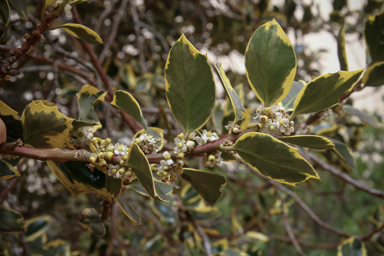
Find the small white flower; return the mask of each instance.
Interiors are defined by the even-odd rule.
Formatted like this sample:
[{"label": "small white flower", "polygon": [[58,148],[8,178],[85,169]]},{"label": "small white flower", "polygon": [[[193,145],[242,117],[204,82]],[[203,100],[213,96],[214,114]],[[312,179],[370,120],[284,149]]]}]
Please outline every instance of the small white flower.
[{"label": "small white flower", "polygon": [[[169,160],[161,160],[164,161],[168,164],[166,165],[172,165],[174,163],[172,159],[167,159]],[[166,150],[163,154],[164,159],[168,158],[166,156],[170,155],[168,156],[170,157],[171,156],[169,152],[167,151]]]},{"label": "small white flower", "polygon": [[[161,160],[160,163],[160,168],[159,166],[158,170],[163,173],[165,172],[164,168],[165,166],[169,167],[169,165],[167,161],[163,160]],[[173,162],[172,163],[173,165]]]},{"label": "small white flower", "polygon": [[190,140],[186,142],[186,145],[188,150],[192,150],[195,146],[195,142],[194,142],[191,140]]},{"label": "small white flower", "polygon": [[215,155],[216,160],[216,164],[220,164],[223,159],[221,156],[222,152],[220,151],[218,151]]},{"label": "small white flower", "polygon": [[114,147],[113,146],[114,150],[113,151],[115,155],[120,155],[129,153],[127,152],[127,148],[126,145],[122,144],[116,143]]},{"label": "small white flower", "polygon": [[184,152],[183,153],[187,151],[187,146],[185,140],[180,140],[180,139],[176,137],[174,140],[174,142],[176,145],[174,149],[174,152],[175,154],[179,154],[180,152]]},{"label": "small white flower", "polygon": [[195,140],[199,137],[196,136],[196,132],[193,132],[189,134],[188,139],[189,140]]}]

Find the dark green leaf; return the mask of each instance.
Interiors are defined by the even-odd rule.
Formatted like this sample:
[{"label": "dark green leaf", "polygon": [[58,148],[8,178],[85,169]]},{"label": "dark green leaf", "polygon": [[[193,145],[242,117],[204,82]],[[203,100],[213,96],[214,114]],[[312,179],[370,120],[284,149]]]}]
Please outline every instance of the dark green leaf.
[{"label": "dark green leaf", "polygon": [[348,164],[352,171],[355,167],[355,162],[354,155],[350,148],[342,142],[329,138],[335,145],[335,147],[334,151],[342,160],[343,161]]},{"label": "dark green leaf", "polygon": [[104,225],[99,218],[99,216],[95,209],[91,208],[87,208],[83,210],[82,214],[82,218],[78,222],[81,226],[88,230],[92,233],[97,236],[104,236],[106,232],[105,226]]},{"label": "dark green leaf", "polygon": [[12,5],[13,6],[20,17],[20,18],[24,20],[28,20],[27,7],[27,5],[26,0],[9,0]]},{"label": "dark green leaf", "polygon": [[290,143],[296,145],[309,148],[316,149],[320,150],[331,149],[335,147],[333,142],[328,139],[327,138],[315,135],[295,135],[297,136],[278,137],[277,139],[281,140],[281,141]]},{"label": "dark green leaf", "polygon": [[383,77],[384,71],[384,61],[380,62],[378,62],[368,67],[365,73],[364,73],[362,81],[365,86],[379,86],[384,85],[384,75]]},{"label": "dark green leaf", "polygon": [[46,232],[49,227],[50,216],[40,216],[27,220],[26,223],[27,229],[25,234],[27,242],[35,240],[38,237],[42,236]]},{"label": "dark green leaf", "polygon": [[363,71],[363,69],[355,71],[342,71],[332,74],[328,74],[318,77],[307,84],[300,92],[295,101],[294,106],[294,111],[289,119],[291,119],[300,114],[304,114],[316,112],[329,108],[339,103],[339,97],[345,93],[350,91],[359,79]]},{"label": "dark green leaf", "polygon": [[15,177],[20,176],[20,173],[10,164],[2,160],[0,160],[0,180],[4,180],[5,181],[11,179]]},{"label": "dark green leaf", "polygon": [[98,101],[104,101],[105,96],[107,92],[99,91],[98,89],[94,87],[89,85],[84,85],[81,89],[77,94],[79,113],[79,120],[89,122],[94,122],[98,123],[98,125],[99,129],[101,126],[100,122],[94,110],[94,104]]},{"label": "dark green leaf", "polygon": [[148,134],[148,128],[145,122],[140,106],[133,96],[130,93],[123,91],[120,90],[115,92],[113,100],[111,104],[117,107],[125,112],[131,116],[140,123],[141,123],[143,127],[147,132]]},{"label": "dark green leaf", "polygon": [[0,2],[0,18],[2,19],[3,23],[4,26],[7,27],[9,26],[10,14],[10,9],[7,0],[4,0]]},{"label": "dark green leaf", "polygon": [[222,134],[222,121],[224,114],[223,108],[222,108],[221,104],[216,104],[212,112],[212,120],[214,127],[218,133],[218,134]]},{"label": "dark green leaf", "polygon": [[123,193],[116,201],[124,214],[128,219],[131,222],[136,225],[140,225],[141,223],[141,219],[139,215],[129,202],[129,200]]},{"label": "dark green leaf", "polygon": [[117,179],[111,176],[106,175],[105,178],[105,185],[108,192],[111,196],[112,198],[116,198],[119,197],[123,187],[122,184],[123,183],[122,179]]},{"label": "dark green leaf", "polygon": [[23,130],[21,121],[16,111],[15,111],[5,104],[4,102],[0,101],[0,117],[5,124],[7,129],[7,142],[13,142],[19,139],[23,138]]},{"label": "dark green leaf", "polygon": [[9,208],[7,208],[0,206],[0,233],[10,233],[25,232],[26,229],[24,219],[19,212],[13,210]]},{"label": "dark green leaf", "polygon": [[384,39],[384,32],[383,34],[384,26],[384,9],[380,13],[374,16],[370,16],[365,23],[364,34],[367,46],[367,50],[369,53],[372,61],[369,65],[373,64],[377,62],[384,61],[384,49],[383,45]]},{"label": "dark green leaf", "polygon": [[184,173],[183,171],[182,177],[191,183],[192,187],[198,192],[200,196],[212,206],[213,206],[222,195],[223,194],[220,190],[221,187],[226,185],[226,181],[224,177],[220,175],[209,172],[188,168],[184,168]]},{"label": "dark green leaf", "polygon": [[250,40],[245,53],[245,62],[247,78],[253,90],[257,96],[266,106],[270,106],[276,104],[281,101],[287,96],[296,75],[296,57],[292,45],[278,23],[273,19],[257,29]]},{"label": "dark green leaf", "polygon": [[211,115],[212,110],[215,104],[216,95],[215,88],[215,84],[212,71],[206,56],[202,54],[182,35],[171,48],[166,64],[165,71],[166,93],[167,100],[175,120],[185,133],[186,136],[202,127],[207,122]]},{"label": "dark green leaf", "polygon": [[243,134],[230,149],[236,151],[245,162],[257,171],[269,178],[279,182],[291,185],[305,181],[310,178],[320,179],[318,175],[311,165],[302,157],[298,153],[296,148],[291,147],[269,135],[255,132]]}]

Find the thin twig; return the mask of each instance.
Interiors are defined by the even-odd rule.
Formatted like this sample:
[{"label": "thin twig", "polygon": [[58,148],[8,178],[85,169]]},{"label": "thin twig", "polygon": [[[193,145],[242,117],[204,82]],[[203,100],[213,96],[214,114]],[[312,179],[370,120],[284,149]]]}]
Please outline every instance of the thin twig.
[{"label": "thin twig", "polygon": [[102,24],[106,18],[111,12],[113,9],[114,11],[114,4],[119,0],[111,0],[110,2],[110,6],[103,11],[98,18],[98,21],[96,25],[95,26],[94,31],[98,34],[100,34],[100,29]]},{"label": "thin twig", "polygon": [[295,249],[300,256],[306,256],[306,255],[302,250],[292,230],[288,220],[288,211],[287,207],[284,206],[284,200],[281,196],[280,193],[277,193],[282,203],[281,204],[283,223],[287,233]]},{"label": "thin twig", "polygon": [[340,236],[349,238],[351,235],[336,229],[324,222],[311,210],[309,206],[305,204],[303,200],[294,192],[283,185],[279,183],[269,179],[262,175],[258,172],[252,169],[251,170],[263,179],[267,181],[275,187],[280,190],[287,194],[295,200],[298,204],[308,215],[313,221],[323,228],[327,230]]},{"label": "thin twig", "polygon": [[105,42],[104,47],[98,59],[99,63],[104,63],[104,61],[111,46],[115,39],[116,38],[119,25],[124,15],[125,10],[128,2],[128,0],[122,0],[122,2],[118,10],[117,11],[117,15],[115,15],[115,19],[112,28],[111,33],[108,34],[108,39],[106,43]]},{"label": "thin twig", "polygon": [[205,251],[206,255],[209,256],[212,254],[211,245],[209,239],[209,238],[200,225],[196,223],[196,222],[192,216],[188,211],[185,211],[185,213],[187,217],[191,222],[193,226],[196,230],[200,237],[202,238]]},{"label": "thin twig", "polygon": [[377,227],[370,232],[364,236],[361,237],[361,241],[364,241],[362,242],[369,240],[372,236],[378,232],[382,231],[384,227],[384,222],[383,224]]},{"label": "thin twig", "polygon": [[328,171],[334,175],[335,176],[343,180],[356,188],[372,195],[380,198],[384,198],[384,191],[382,191],[372,188],[370,188],[360,183],[346,174],[341,172],[332,166],[328,164],[323,161],[313,153],[309,153],[309,157],[314,161],[320,165],[324,170]]}]

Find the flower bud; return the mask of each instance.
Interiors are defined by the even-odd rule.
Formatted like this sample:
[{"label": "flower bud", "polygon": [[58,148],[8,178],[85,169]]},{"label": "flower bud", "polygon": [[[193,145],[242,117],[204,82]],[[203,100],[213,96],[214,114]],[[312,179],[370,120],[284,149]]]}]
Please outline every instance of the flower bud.
[{"label": "flower bud", "polygon": [[105,141],[105,142],[108,146],[111,142],[111,139],[110,138],[106,138]]},{"label": "flower bud", "polygon": [[156,172],[158,173],[156,173],[158,177],[162,177],[166,174],[164,172],[158,171]]},{"label": "flower bud", "polygon": [[185,155],[183,152],[179,152],[181,153],[178,153],[177,158],[178,159],[183,159]]},{"label": "flower bud", "polygon": [[105,158],[105,154],[102,152],[101,151],[98,155],[99,160],[100,159],[104,159]]},{"label": "flower bud", "polygon": [[179,142],[177,145],[177,146],[180,150],[183,146],[183,143]]},{"label": "flower bud", "polygon": [[284,125],[285,123],[286,122],[282,119],[279,121],[280,125]]},{"label": "flower bud", "polygon": [[190,150],[194,148],[195,144],[193,141],[189,140],[190,141],[187,141],[186,145],[188,150]]},{"label": "flower bud", "polygon": [[169,169],[169,167],[168,166],[164,166],[163,169],[164,171],[168,171]]},{"label": "flower bud", "polygon": [[177,139],[178,137],[181,141],[183,139],[185,135],[183,134],[185,133],[181,133],[177,135]]},{"label": "flower bud", "polygon": [[125,154],[123,154],[122,153],[121,158],[123,161],[127,161],[128,160],[128,156]]},{"label": "flower bud", "polygon": [[108,160],[112,160],[113,156],[114,156],[113,152],[108,152],[106,153],[106,157]]},{"label": "flower bud", "polygon": [[290,126],[294,126],[294,121],[290,121],[289,125],[290,123]]},{"label": "flower bud", "polygon": [[215,156],[211,155],[208,157],[208,161],[213,162],[216,160]]},{"label": "flower bud", "polygon": [[120,175],[124,175],[125,171],[125,167],[124,169],[123,167],[118,170],[118,171]]},{"label": "flower bud", "polygon": [[103,159],[99,159],[99,166],[101,167],[105,167],[107,164],[107,162]]},{"label": "flower bud", "polygon": [[140,139],[137,138],[133,141],[137,144],[139,144],[141,142]]},{"label": "flower bud", "polygon": [[241,129],[237,128],[239,127],[234,127],[232,131],[232,132],[236,134],[241,132]]},{"label": "flower bud", "polygon": [[266,114],[270,113],[271,109],[270,107],[265,107],[264,110],[265,115]]},{"label": "flower bud", "polygon": [[213,136],[213,134],[210,130],[208,133],[207,131],[207,137],[209,137]]},{"label": "flower bud", "polygon": [[166,161],[171,159],[171,155],[168,153],[169,154],[165,154],[164,157],[164,158]]},{"label": "flower bud", "polygon": [[126,176],[129,178],[131,178],[133,175],[133,171],[128,169],[126,172]]},{"label": "flower bud", "polygon": [[269,129],[270,131],[274,131],[275,130],[275,126],[271,125],[270,124]]},{"label": "flower bud", "polygon": [[89,159],[89,160],[91,164],[95,164],[96,162],[96,158],[93,156],[92,155]]},{"label": "flower bud", "polygon": [[279,107],[278,111],[280,112],[284,112],[285,110],[285,108],[283,107]]},{"label": "flower bud", "polygon": [[94,144],[90,144],[90,148],[92,152],[96,152],[97,150],[97,149]]},{"label": "flower bud", "polygon": [[95,145],[97,144],[98,140],[98,138],[97,137],[93,137],[91,140],[91,143]]},{"label": "flower bud", "polygon": [[169,178],[169,177],[170,176],[166,175],[162,177],[161,180],[163,182],[167,182]]},{"label": "flower bud", "polygon": [[115,168],[114,167],[111,171],[111,172],[114,176],[117,172],[117,169]]},{"label": "flower bud", "polygon": [[119,164],[122,166],[126,164],[126,163],[124,160],[120,160]]},{"label": "flower bud", "polygon": [[262,120],[260,121],[264,123],[268,121],[268,117],[266,116],[261,116],[260,120]]}]

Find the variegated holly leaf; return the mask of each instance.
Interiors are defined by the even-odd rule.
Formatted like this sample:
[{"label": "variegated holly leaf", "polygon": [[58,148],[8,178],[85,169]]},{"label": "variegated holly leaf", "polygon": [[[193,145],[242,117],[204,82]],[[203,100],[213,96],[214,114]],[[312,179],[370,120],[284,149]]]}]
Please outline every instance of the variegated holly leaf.
[{"label": "variegated holly leaf", "polygon": [[337,252],[337,256],[368,256],[367,251],[365,247],[365,243],[363,242],[359,239],[355,237],[351,237],[341,242],[337,249],[338,253]]},{"label": "variegated holly leaf", "polygon": [[177,123],[185,133],[185,136],[201,128],[209,119],[216,100],[215,84],[212,71],[206,55],[201,54],[186,38],[183,34],[172,47],[169,53],[165,68],[165,84],[167,100],[173,115]]},{"label": "variegated holly leaf", "polygon": [[223,194],[220,190],[220,188],[226,185],[226,181],[224,177],[220,175],[209,172],[188,168],[183,168],[184,172],[183,171],[182,177],[188,181],[189,181],[193,188],[198,192],[200,196],[212,206],[216,203]]},{"label": "variegated holly leaf", "polygon": [[10,164],[2,160],[0,160],[0,180],[8,180],[13,178],[16,177],[20,176],[20,173]]},{"label": "variegated holly leaf", "polygon": [[236,151],[244,161],[246,163],[254,169],[269,178],[279,182],[295,186],[295,184],[305,181],[310,178],[320,179],[318,175],[311,165],[298,153],[296,148],[291,147],[275,138],[269,135],[255,132],[243,134],[230,149]]},{"label": "variegated holly leaf", "polygon": [[266,106],[270,106],[276,104],[284,99],[288,95],[296,74],[297,65],[294,50],[288,38],[274,18],[272,21],[266,23],[258,28],[254,33],[248,43],[245,54],[245,60],[246,74],[251,87],[257,96]]},{"label": "variegated holly leaf", "polygon": [[100,219],[98,214],[95,209],[91,208],[85,208],[82,213],[82,217],[81,218],[78,222],[81,226],[88,230],[93,234],[100,237],[105,235],[106,233],[106,229],[103,223]]},{"label": "variegated holly leaf", "polygon": [[29,218],[26,222],[26,227],[27,229],[25,234],[26,238],[26,242],[30,242],[35,240],[35,239],[44,235],[45,235],[49,227],[49,222],[52,218],[49,216],[40,216],[30,219]]},{"label": "variegated holly leaf", "polygon": [[0,101],[0,118],[4,123],[6,127],[7,137],[7,141],[9,142],[13,142],[19,139],[23,138],[23,130],[21,121],[16,111],[15,111],[5,104],[4,102]]},{"label": "variegated holly leaf", "polygon": [[21,118],[23,130],[23,142],[35,148],[59,148],[64,147],[68,139],[71,124],[73,120],[65,116],[58,111],[57,107],[45,101],[32,101],[25,109]]},{"label": "variegated holly leaf", "polygon": [[115,201],[118,203],[118,204],[123,213],[128,219],[130,222],[136,225],[140,225],[141,223],[141,219],[138,213],[132,206],[129,201],[128,197],[123,194]]},{"label": "variegated holly leaf", "polygon": [[55,27],[55,29],[59,28],[63,28],[67,33],[72,35],[88,43],[93,44],[103,44],[103,41],[97,33],[91,29],[85,26],[79,24],[71,23],[66,23],[66,24]]},{"label": "variegated holly leaf", "polygon": [[107,92],[100,91],[96,88],[92,86],[88,85],[84,85],[81,89],[77,94],[79,113],[79,119],[80,121],[84,121],[92,123],[92,122],[97,123],[96,127],[98,128],[102,127],[94,109],[94,104],[99,101],[104,101],[106,93]]},{"label": "variegated holly leaf", "polygon": [[382,62],[378,62],[368,67],[366,71],[363,76],[362,81],[365,86],[379,86],[384,85],[384,75],[383,77],[384,69],[384,61],[380,61]]},{"label": "variegated holly leaf", "polygon": [[240,98],[237,94],[236,92],[231,85],[231,84],[225,73],[221,64],[218,66],[214,65],[216,73],[218,76],[222,84],[228,98],[232,106],[233,111],[234,109],[235,118],[232,124],[231,128],[240,120],[244,118],[242,112],[246,112],[242,102]]},{"label": "variegated holly leaf", "polygon": [[0,233],[12,233],[25,232],[26,228],[24,220],[20,213],[14,210],[0,206]]},{"label": "variegated holly leaf", "polygon": [[294,136],[290,136],[278,137],[276,138],[282,141],[303,147],[320,150],[333,149],[335,146],[333,142],[326,138],[321,136],[313,135],[298,135]]},{"label": "variegated holly leaf", "polygon": [[370,65],[380,62],[384,61],[384,48],[382,45],[384,41],[384,35],[382,32],[384,29],[384,10],[381,10],[381,12],[374,16],[370,16],[365,22],[364,35],[367,46],[367,50],[369,53],[372,61]]},{"label": "variegated holly leaf", "polygon": [[300,114],[304,114],[317,112],[334,106],[339,103],[339,97],[346,93],[350,91],[359,79],[363,71],[363,69],[355,71],[342,71],[332,74],[327,74],[316,78],[304,86],[304,87],[300,92],[295,100],[294,106],[294,110],[290,118],[291,120],[295,117]]},{"label": "variegated holly leaf", "polygon": [[0,44],[6,44],[9,42],[10,34],[10,23],[9,25],[10,17],[10,8],[7,0],[2,0],[4,1],[0,1],[0,17],[3,22],[4,30],[3,34],[1,35],[0,36]]}]

